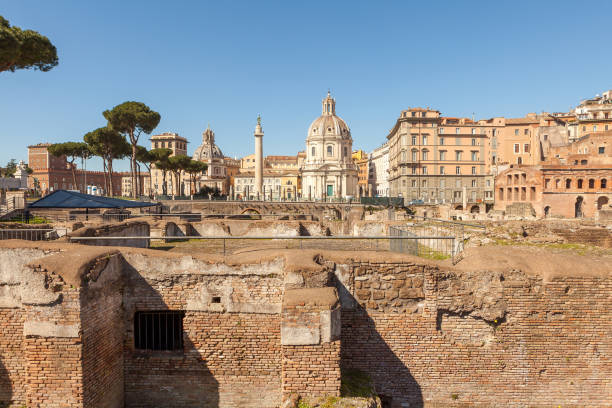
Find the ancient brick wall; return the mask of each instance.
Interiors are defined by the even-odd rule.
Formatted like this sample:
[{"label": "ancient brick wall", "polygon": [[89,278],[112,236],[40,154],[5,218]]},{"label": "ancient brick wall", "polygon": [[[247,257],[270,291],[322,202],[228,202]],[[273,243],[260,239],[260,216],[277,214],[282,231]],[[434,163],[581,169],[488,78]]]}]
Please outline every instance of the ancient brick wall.
[{"label": "ancient brick wall", "polygon": [[108,408],[121,407],[124,401],[123,370],[123,344],[125,333],[122,304],[122,290],[123,282],[121,278],[124,263],[119,254],[108,260],[103,272],[97,277],[96,281],[92,281],[81,291],[80,302],[81,337],[82,341],[83,407]]},{"label": "ancient brick wall", "polygon": [[[61,295],[61,302],[55,305],[43,304],[25,305],[26,317],[24,328],[24,355],[26,362],[26,373],[25,377],[26,393],[26,406],[36,408],[40,407],[63,408],[82,407],[83,388],[82,377],[82,341],[79,336],[78,329],[80,325],[80,291],[76,288],[63,288]],[[52,288],[61,285],[60,280],[57,276],[49,283]]]},{"label": "ancient brick wall", "polygon": [[[378,262],[351,264],[338,279],[340,290],[345,290],[342,313],[342,363],[344,367],[357,368],[366,372],[372,377],[377,391],[398,407],[408,404],[431,406],[574,406],[610,406],[612,402],[611,358],[610,319],[612,283],[609,279],[590,277],[558,277],[549,282],[518,272],[504,274],[488,272],[458,276],[433,267]],[[404,288],[405,300],[400,296]]]},{"label": "ancient brick wall", "polygon": [[[195,407],[208,406],[231,407],[277,407],[280,403],[281,363],[280,328],[280,307],[283,291],[280,264],[260,265],[243,270],[204,264],[182,265],[173,260],[167,265],[161,260],[127,256],[131,265],[137,269],[130,272],[124,298],[126,328],[127,334],[124,346],[125,382],[125,404],[130,407]],[[157,311],[161,310],[180,310],[185,312],[183,320],[183,349],[178,351],[152,351],[136,349],[134,341],[134,314],[138,311]],[[171,268],[181,267],[182,273],[176,275]]]},{"label": "ancient brick wall", "polygon": [[2,333],[0,337],[0,406],[7,405],[12,402],[16,404],[23,404],[25,401],[25,363],[23,353],[23,327],[24,315],[23,310],[14,308],[0,308],[0,318]]},{"label": "ancient brick wall", "polygon": [[282,364],[282,392],[285,399],[292,394],[298,394],[304,397],[333,396],[339,396],[341,383],[340,362],[340,306],[338,300],[338,294],[334,288],[308,288],[286,290],[281,318]]}]

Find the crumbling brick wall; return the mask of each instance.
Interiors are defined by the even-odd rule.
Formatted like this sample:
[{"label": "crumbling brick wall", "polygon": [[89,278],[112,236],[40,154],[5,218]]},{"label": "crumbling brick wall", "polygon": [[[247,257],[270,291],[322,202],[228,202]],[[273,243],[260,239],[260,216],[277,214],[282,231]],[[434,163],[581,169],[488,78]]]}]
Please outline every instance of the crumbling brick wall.
[{"label": "crumbling brick wall", "polygon": [[23,353],[23,329],[24,315],[23,310],[16,308],[0,308],[0,318],[2,334],[0,336],[0,406],[7,405],[12,402],[17,403],[25,403],[25,363]]},{"label": "crumbling brick wall", "polygon": [[[276,407],[280,402],[281,364],[280,329],[280,307],[283,291],[282,264],[278,262],[266,263],[244,267],[220,267],[202,262],[183,264],[176,260],[126,255],[130,268],[124,298],[126,331],[125,348],[125,402],[128,407],[198,407],[205,406]],[[133,321],[136,311],[155,311],[170,310],[184,311],[184,350],[156,352],[135,349]],[[172,269],[179,267],[181,273]]]},{"label": "crumbling brick wall", "polygon": [[340,362],[340,308],[335,288],[294,289],[286,291],[283,303],[281,326],[282,358],[282,390],[284,398],[294,394],[311,397],[324,396],[339,396],[341,383]]},{"label": "crumbling brick wall", "polygon": [[[417,266],[390,262],[368,263],[356,262],[345,267],[345,273],[337,279],[340,289],[349,293],[343,298],[342,319],[342,366],[363,370],[371,376],[377,391],[398,407],[402,404],[442,406],[565,406],[610,406],[612,402],[611,358],[610,321],[612,282],[609,278],[588,277],[557,277],[549,281],[519,272],[498,273],[486,272],[457,274],[426,265],[422,266],[422,295],[415,292],[421,285]],[[415,299],[400,299],[401,288],[408,292],[408,280]]]}]

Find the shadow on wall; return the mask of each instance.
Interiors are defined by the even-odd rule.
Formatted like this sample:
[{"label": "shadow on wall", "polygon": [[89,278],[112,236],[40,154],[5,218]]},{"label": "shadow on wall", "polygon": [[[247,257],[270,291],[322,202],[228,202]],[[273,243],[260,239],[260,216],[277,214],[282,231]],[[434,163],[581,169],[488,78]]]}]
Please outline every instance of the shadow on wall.
[{"label": "shadow on wall", "polygon": [[[179,312],[183,307],[166,304],[158,291],[154,288],[131,266],[126,261],[126,287],[124,298],[126,333],[124,356],[125,407],[130,408],[160,407],[175,408],[219,408],[219,387],[218,382],[208,368],[204,357],[200,353],[189,336],[190,330],[194,330],[193,323],[195,316],[189,312]],[[161,350],[161,348],[174,348],[174,350]]]},{"label": "shadow on wall", "polygon": [[[424,406],[421,388],[408,368],[377,330],[375,322],[341,282],[335,278],[337,289],[346,296],[341,296],[342,304],[341,317],[342,321],[341,348],[341,365],[343,373],[352,369],[356,369],[368,374],[375,389],[381,400],[383,408],[394,408],[405,407],[407,402],[411,408]],[[389,334],[395,336],[402,334],[395,332]]]},{"label": "shadow on wall", "polygon": [[12,394],[12,384],[8,373],[1,359],[0,360],[0,408],[7,407],[11,405],[13,395]]}]

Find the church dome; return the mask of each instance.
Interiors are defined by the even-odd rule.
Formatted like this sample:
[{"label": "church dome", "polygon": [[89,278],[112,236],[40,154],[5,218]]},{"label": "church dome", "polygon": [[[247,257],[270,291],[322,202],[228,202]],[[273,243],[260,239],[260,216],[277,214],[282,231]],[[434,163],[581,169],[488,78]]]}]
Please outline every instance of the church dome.
[{"label": "church dome", "polygon": [[218,158],[224,158],[223,154],[219,147],[215,143],[215,136],[213,131],[209,127],[202,133],[202,144],[195,151],[193,157],[194,160],[203,161],[207,161],[211,159]]},{"label": "church dome", "polygon": [[308,132],[308,139],[323,136],[340,137],[342,139],[350,139],[351,135],[350,130],[346,122],[335,114],[335,100],[331,97],[329,91],[326,98],[322,102],[322,115],[313,121],[309,127]]}]

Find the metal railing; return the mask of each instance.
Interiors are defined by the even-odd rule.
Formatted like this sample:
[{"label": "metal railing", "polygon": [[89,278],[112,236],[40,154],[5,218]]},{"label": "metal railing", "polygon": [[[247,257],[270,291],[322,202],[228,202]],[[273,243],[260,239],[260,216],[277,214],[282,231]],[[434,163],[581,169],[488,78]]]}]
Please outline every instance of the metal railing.
[{"label": "metal railing", "polygon": [[50,228],[38,228],[34,229],[0,229],[0,240],[4,240],[15,239],[33,241],[40,241],[57,239],[58,235],[54,233],[56,229]]},{"label": "metal railing", "polygon": [[297,213],[275,214],[260,214],[252,212],[248,212],[243,214],[218,214],[212,213],[208,214],[198,213],[133,213],[129,214],[125,213],[109,213],[101,214],[97,213],[89,214],[72,214],[62,213],[58,214],[46,213],[42,213],[37,217],[50,221],[59,222],[78,221],[95,220],[120,222],[135,218],[147,217],[155,220],[159,220],[170,217],[176,217],[188,221],[198,222],[207,219],[238,219],[247,220],[270,219],[277,219],[281,220],[284,216],[288,219],[303,220],[314,220],[314,214]]},{"label": "metal railing", "polygon": [[[229,242],[240,241],[269,241],[278,243],[282,241],[297,241],[296,249],[316,249],[349,250],[361,251],[366,250],[389,250],[434,259],[442,259],[453,258],[453,251],[455,238],[447,236],[412,236],[400,235],[398,236],[274,236],[252,236],[248,237],[240,236],[135,236],[100,237],[69,237],[69,242],[81,242],[85,244],[89,241],[94,241],[93,245],[100,245],[100,241],[107,242],[110,247],[113,241],[118,241],[122,243],[127,240],[136,242],[149,241],[186,241],[195,240],[219,242],[222,246],[217,248],[209,245],[204,249],[211,250],[217,250],[226,256]],[[430,245],[436,241],[441,241],[435,246],[439,249],[434,253],[423,250],[410,252],[402,250],[411,246],[410,241],[416,241],[417,248],[425,243]],[[334,242],[354,241],[355,247],[347,247],[343,245],[333,245]],[[442,245],[444,241],[452,242],[447,245]],[[195,248],[189,252],[197,252]]]}]

